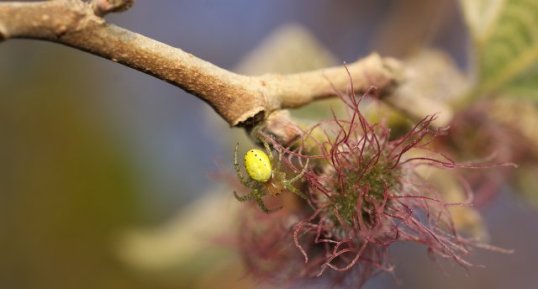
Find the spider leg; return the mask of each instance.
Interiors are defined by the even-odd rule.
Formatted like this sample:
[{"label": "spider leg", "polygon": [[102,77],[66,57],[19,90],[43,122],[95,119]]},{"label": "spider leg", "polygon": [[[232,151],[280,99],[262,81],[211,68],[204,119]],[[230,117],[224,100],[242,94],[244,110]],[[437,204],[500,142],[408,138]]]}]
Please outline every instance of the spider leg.
[{"label": "spider leg", "polygon": [[239,143],[237,143],[235,147],[234,156],[234,168],[239,179],[242,184],[247,187],[250,187],[250,183],[243,175],[240,169],[239,163],[238,163],[237,159],[237,155]]},{"label": "spider leg", "polygon": [[263,144],[268,155],[270,160],[271,160],[272,162],[273,158],[272,150],[269,145],[266,141],[262,140]]},{"label": "spider leg", "polygon": [[301,192],[288,182],[286,180],[284,183],[285,188],[293,193],[294,193],[300,197],[306,200],[307,200],[307,196]]},{"label": "spider leg", "polygon": [[266,141],[262,140],[263,144],[271,162],[272,166],[273,166],[271,174],[274,176],[275,172],[281,171],[280,170],[281,158],[281,154],[278,155],[278,159],[276,165],[274,163],[274,157],[273,155],[272,150],[269,145]]},{"label": "spider leg", "polygon": [[258,205],[263,212],[268,214],[279,210],[283,208],[283,206],[278,207],[276,208],[268,209],[266,205],[265,205],[263,201],[262,196],[259,195],[255,197],[255,199]]},{"label": "spider leg", "polygon": [[288,183],[291,184],[299,179],[303,177],[307,170],[308,168],[309,160],[308,158],[305,164],[305,165],[299,174],[298,174],[294,177],[292,179],[288,180]]},{"label": "spider leg", "polygon": [[299,179],[303,177],[306,172],[309,163],[309,159],[307,159],[306,163],[301,172],[291,179],[289,180],[283,180],[283,184],[286,189],[294,193],[304,199],[307,199],[307,196],[295,188],[292,184],[298,180]]},{"label": "spider leg", "polygon": [[242,202],[254,199],[255,197],[252,192],[246,195],[241,196],[234,190],[233,192],[234,196],[238,201]]}]

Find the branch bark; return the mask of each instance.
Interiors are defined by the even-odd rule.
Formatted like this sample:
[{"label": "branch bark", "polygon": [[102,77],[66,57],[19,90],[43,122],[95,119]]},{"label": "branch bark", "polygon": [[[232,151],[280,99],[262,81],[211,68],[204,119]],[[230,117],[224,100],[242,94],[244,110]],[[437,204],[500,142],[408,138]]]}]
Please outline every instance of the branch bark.
[{"label": "branch bark", "polygon": [[[315,100],[333,96],[335,89],[345,91],[349,86],[349,77],[344,66],[288,75],[270,74],[258,76],[246,76],[233,73],[198,58],[184,51],[114,25],[106,23],[100,16],[116,10],[112,9],[106,10],[102,3],[109,1],[95,0],[89,3],[76,0],[53,0],[41,2],[8,2],[0,3],[0,39],[19,38],[39,39],[64,44],[111,60],[151,75],[177,86],[207,102],[232,126],[242,125],[256,116],[263,118],[275,110],[302,106]],[[398,61],[390,58],[382,58],[375,53],[363,59],[347,65],[352,78],[356,92],[360,93],[372,86],[376,86],[382,97],[391,93],[402,80],[403,70]]]}]

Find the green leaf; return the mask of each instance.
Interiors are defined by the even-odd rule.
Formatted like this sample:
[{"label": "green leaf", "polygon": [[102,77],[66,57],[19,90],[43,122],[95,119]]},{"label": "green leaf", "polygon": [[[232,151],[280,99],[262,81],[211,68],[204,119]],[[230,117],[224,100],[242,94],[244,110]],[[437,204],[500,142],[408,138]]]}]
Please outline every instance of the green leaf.
[{"label": "green leaf", "polygon": [[538,100],[538,65],[537,61],[530,68],[522,73],[515,79],[505,86],[503,90],[503,94],[510,97],[518,97],[536,101]]},{"label": "green leaf", "polygon": [[538,89],[538,35],[538,1],[534,0],[460,0],[466,20],[472,35],[474,44],[478,71],[478,83],[472,97],[480,97],[504,90],[519,91],[518,95],[537,98],[534,90]]}]

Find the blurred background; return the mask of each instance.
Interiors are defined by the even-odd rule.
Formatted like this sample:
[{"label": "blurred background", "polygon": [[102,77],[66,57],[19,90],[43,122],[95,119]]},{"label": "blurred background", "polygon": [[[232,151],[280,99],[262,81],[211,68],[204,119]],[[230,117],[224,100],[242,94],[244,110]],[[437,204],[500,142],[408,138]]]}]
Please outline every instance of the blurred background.
[{"label": "blurred background", "polygon": [[[164,82],[107,60],[56,44],[29,40],[10,40],[0,44],[0,288],[209,288],[218,284],[219,288],[250,288],[254,285],[246,278],[233,249],[226,245],[228,241],[201,235],[196,240],[223,246],[202,247],[187,240],[185,233],[193,226],[215,226],[214,211],[232,210],[237,205],[230,191],[212,176],[216,171],[231,169],[233,146],[238,139],[246,143],[242,130],[231,129],[201,101]],[[315,51],[294,70],[350,62],[375,50],[384,55],[402,57],[411,55],[425,45],[443,50],[454,58],[459,68],[466,69],[469,65],[467,49],[469,41],[456,1],[444,0],[313,1],[181,0],[139,1],[130,11],[106,17],[110,22],[184,50],[227,69],[264,72],[264,64],[256,60],[256,51],[262,51],[268,37],[291,25]],[[394,247],[395,277],[382,275],[367,283],[366,288],[390,288],[400,283],[402,288],[536,288],[538,261],[538,212],[512,193],[508,185],[483,211],[492,244],[516,250],[511,256],[478,250],[471,260],[487,268],[471,268],[468,272],[453,266],[433,267],[424,248],[408,245]],[[276,45],[262,57],[281,59],[285,45]],[[210,199],[207,213],[199,210],[201,198]],[[263,68],[251,68],[256,63]]]}]

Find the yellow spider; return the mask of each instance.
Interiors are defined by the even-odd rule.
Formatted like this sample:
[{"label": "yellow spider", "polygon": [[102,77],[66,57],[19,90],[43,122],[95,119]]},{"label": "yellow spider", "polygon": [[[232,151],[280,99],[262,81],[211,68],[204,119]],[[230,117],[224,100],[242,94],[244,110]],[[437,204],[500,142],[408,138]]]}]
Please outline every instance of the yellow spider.
[{"label": "yellow spider", "polygon": [[238,143],[235,148],[234,159],[234,167],[241,183],[251,190],[247,195],[239,196],[234,190],[234,194],[237,200],[242,201],[255,200],[262,211],[267,213],[281,209],[281,207],[269,210],[265,205],[262,198],[267,194],[274,196],[278,196],[285,190],[290,191],[305,199],[307,197],[294,187],[293,183],[300,179],[305,173],[307,169],[309,160],[308,159],[302,171],[294,177],[288,180],[285,172],[280,170],[281,159],[280,155],[274,168],[273,165],[273,154],[268,144],[264,142],[266,152],[259,149],[252,149],[247,152],[244,157],[244,166],[249,178],[244,178],[237,160]]}]

